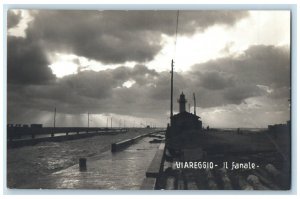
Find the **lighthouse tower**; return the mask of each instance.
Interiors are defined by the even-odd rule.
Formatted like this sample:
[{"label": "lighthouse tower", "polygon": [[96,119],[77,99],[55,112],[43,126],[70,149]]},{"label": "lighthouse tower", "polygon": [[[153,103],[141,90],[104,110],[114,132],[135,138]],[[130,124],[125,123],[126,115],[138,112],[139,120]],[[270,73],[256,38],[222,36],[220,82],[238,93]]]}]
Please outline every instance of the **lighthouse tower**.
[{"label": "lighthouse tower", "polygon": [[179,105],[179,111],[180,113],[185,112],[186,112],[186,105],[187,99],[186,101],[185,96],[182,91],[182,95],[181,93],[180,97],[178,101]]}]

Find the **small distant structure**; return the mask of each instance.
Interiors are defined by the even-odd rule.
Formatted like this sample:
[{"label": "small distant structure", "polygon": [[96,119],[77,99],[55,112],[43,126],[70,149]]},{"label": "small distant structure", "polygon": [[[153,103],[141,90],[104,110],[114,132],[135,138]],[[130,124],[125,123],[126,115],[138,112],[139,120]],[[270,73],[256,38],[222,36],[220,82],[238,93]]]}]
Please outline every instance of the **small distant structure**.
[{"label": "small distant structure", "polygon": [[41,124],[31,124],[30,127],[33,128],[43,128],[43,125]]},{"label": "small distant structure", "polygon": [[286,121],[288,122],[286,124],[282,124],[268,125],[268,131],[271,132],[277,132],[275,133],[279,132],[283,132],[287,130],[288,129],[290,129],[290,121]]},{"label": "small distant structure", "polygon": [[195,114],[190,113],[186,111],[186,105],[187,99],[186,101],[185,96],[182,91],[179,100],[178,98],[179,108],[179,113],[173,116],[171,122],[171,126],[179,132],[193,130],[201,130],[202,128],[202,121],[198,119],[201,118]]},{"label": "small distant structure", "polygon": [[274,138],[276,138],[282,134],[286,133],[290,133],[291,129],[291,122],[290,120],[285,123],[287,124],[282,124],[268,125],[268,132],[272,135],[273,135]]},{"label": "small distant structure", "polygon": [[195,114],[187,112],[186,109],[186,103],[187,101],[183,92],[182,92],[178,100],[179,106],[179,113],[172,116],[171,119],[171,125],[168,125],[166,133],[166,146],[167,150],[166,154],[168,158],[172,158],[178,156],[186,149],[192,147],[194,147],[193,138],[199,136],[202,132],[203,134],[202,127],[202,122],[200,119],[200,117]]}]

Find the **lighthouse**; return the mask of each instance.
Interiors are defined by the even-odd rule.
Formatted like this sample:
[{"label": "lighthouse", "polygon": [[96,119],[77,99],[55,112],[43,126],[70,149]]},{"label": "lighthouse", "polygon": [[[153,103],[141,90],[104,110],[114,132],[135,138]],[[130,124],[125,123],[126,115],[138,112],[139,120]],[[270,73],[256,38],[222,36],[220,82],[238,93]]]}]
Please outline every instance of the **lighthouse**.
[{"label": "lighthouse", "polygon": [[179,108],[179,113],[187,112],[186,111],[186,104],[187,100],[185,99],[185,95],[182,93],[184,92],[182,92],[179,99],[178,98]]}]

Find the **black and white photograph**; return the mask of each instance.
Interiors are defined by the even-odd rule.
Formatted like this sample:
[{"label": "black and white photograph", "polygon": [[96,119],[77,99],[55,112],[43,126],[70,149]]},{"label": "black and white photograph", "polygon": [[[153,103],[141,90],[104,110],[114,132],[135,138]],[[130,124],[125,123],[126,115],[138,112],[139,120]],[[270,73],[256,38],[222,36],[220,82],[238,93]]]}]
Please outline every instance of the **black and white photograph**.
[{"label": "black and white photograph", "polygon": [[256,10],[234,9],[163,10],[49,9],[22,9],[16,8],[7,10],[7,39],[6,100],[6,179],[7,188],[11,190],[27,189],[134,190],[200,190],[253,190],[291,190],[291,122],[291,10],[280,9]]}]

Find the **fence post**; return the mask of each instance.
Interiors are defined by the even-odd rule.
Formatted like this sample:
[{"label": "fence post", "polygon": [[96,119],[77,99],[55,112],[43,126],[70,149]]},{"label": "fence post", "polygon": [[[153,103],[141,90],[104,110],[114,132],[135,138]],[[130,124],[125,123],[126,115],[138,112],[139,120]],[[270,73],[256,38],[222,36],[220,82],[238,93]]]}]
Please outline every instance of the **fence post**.
[{"label": "fence post", "polygon": [[80,158],[79,161],[79,170],[82,171],[86,171],[87,170],[86,163],[86,158]]}]

